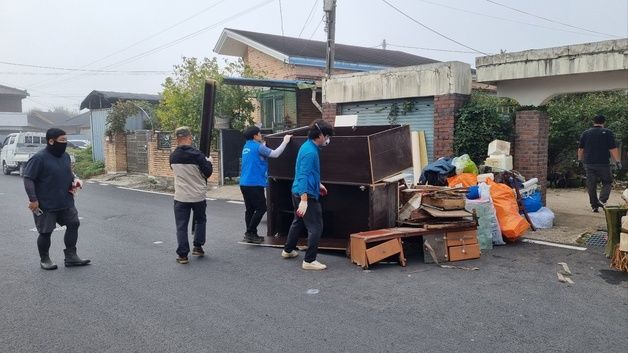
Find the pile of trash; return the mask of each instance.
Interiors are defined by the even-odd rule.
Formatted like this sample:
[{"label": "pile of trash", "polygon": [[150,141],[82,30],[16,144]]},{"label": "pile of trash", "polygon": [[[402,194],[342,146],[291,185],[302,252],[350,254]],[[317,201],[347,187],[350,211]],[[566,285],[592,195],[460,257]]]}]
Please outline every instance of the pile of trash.
[{"label": "pile of trash", "polygon": [[482,249],[490,249],[494,245],[505,244],[504,240],[514,242],[529,230],[553,228],[554,214],[550,209],[544,206],[538,178],[531,178],[527,180],[520,174],[512,169],[512,157],[510,153],[510,142],[495,140],[488,145],[488,156],[483,165],[479,166],[466,154],[453,158],[441,158],[427,165],[422,171],[419,183],[425,186],[446,188],[446,190],[464,191],[465,210],[474,213],[478,221],[478,237]]}]

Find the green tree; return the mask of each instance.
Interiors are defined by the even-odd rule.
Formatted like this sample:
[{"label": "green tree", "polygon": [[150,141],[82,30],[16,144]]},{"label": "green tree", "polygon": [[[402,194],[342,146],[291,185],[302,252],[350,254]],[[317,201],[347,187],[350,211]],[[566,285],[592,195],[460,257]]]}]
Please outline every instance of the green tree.
[{"label": "green tree", "polygon": [[118,101],[112,105],[111,110],[107,116],[106,121],[106,133],[109,137],[117,133],[123,133],[126,131],[125,128],[127,118],[134,115],[138,113],[139,111],[138,107],[131,101]]},{"label": "green tree", "polygon": [[620,91],[597,92],[563,95],[555,97],[546,104],[546,108],[550,121],[549,148],[548,163],[554,169],[560,171],[571,170],[575,168],[576,153],[581,133],[592,125],[592,118],[599,113],[607,118],[606,127],[613,131],[617,140],[625,146],[628,145],[628,90],[618,90]]},{"label": "green tree", "polygon": [[456,118],[454,138],[454,150],[456,155],[469,154],[472,160],[478,164],[483,163],[487,155],[487,148],[489,143],[495,139],[511,141],[513,136],[513,113],[518,104],[513,100],[509,98],[503,98],[492,96],[482,92],[473,92],[469,101],[458,112]]},{"label": "green tree", "polygon": [[163,85],[162,99],[156,113],[162,129],[173,130],[178,126],[189,126],[195,134],[200,132],[200,125],[204,84],[206,79],[212,79],[218,82],[215,106],[215,116],[229,118],[231,127],[237,129],[242,129],[246,126],[253,123],[252,114],[254,110],[252,99],[255,95],[252,89],[234,85],[221,85],[224,76],[254,77],[252,70],[241,61],[227,63],[223,68],[219,66],[216,58],[204,58],[201,62],[196,58],[184,58],[182,64],[174,66],[174,71],[172,77],[167,77]]}]

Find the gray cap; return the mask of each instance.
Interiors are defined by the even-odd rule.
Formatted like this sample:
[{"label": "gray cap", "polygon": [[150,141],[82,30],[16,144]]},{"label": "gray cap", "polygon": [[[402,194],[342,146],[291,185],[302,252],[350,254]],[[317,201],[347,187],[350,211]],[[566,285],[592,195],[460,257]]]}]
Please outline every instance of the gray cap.
[{"label": "gray cap", "polygon": [[189,127],[183,126],[184,127],[180,127],[175,130],[175,135],[177,138],[190,136],[191,135],[191,131]]}]

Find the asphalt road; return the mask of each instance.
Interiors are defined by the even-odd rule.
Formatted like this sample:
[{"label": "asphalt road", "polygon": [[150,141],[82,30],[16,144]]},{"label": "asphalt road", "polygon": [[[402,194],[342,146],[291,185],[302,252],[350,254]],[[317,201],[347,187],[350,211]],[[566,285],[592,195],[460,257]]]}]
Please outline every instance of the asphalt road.
[{"label": "asphalt road", "polygon": [[[407,268],[391,264],[379,265],[368,272],[360,269],[339,253],[323,253],[318,258],[330,268],[319,273],[300,270],[301,255],[296,261],[281,259],[280,250],[237,244],[242,236],[243,206],[222,200],[208,201],[208,229],[207,256],[182,266],[176,263],[172,197],[119,189],[109,185],[87,184],[76,202],[82,222],[79,232],[79,255],[93,259],[92,266],[44,271],[39,268],[34,227],[19,176],[0,176],[1,225],[0,268],[0,352],[563,352],[625,352],[628,345],[628,275],[610,271],[600,248],[578,251],[526,244],[504,246],[484,253],[481,259],[458,264],[480,267],[479,271],[444,269],[422,263],[419,254],[410,254]],[[574,273],[572,287],[556,281],[557,262],[566,261]],[[54,232],[51,253],[53,260],[62,265],[62,232]],[[307,294],[310,289],[318,289],[318,294]]]}]

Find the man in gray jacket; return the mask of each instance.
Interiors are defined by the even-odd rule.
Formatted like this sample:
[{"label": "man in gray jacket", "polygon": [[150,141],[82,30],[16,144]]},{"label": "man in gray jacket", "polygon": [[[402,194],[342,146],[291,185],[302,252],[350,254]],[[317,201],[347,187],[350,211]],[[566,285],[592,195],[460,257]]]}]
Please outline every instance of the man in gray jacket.
[{"label": "man in gray jacket", "polygon": [[209,158],[205,157],[202,152],[192,146],[192,136],[189,127],[181,127],[175,131],[178,147],[170,154],[170,164],[175,176],[174,212],[177,231],[176,230],[178,245],[176,252],[178,256],[176,261],[181,264],[187,264],[190,250],[188,236],[188,225],[191,212],[193,212],[194,232],[192,255],[197,256],[204,256],[203,246],[206,239],[206,203],[207,179],[212,175],[212,165]]}]

